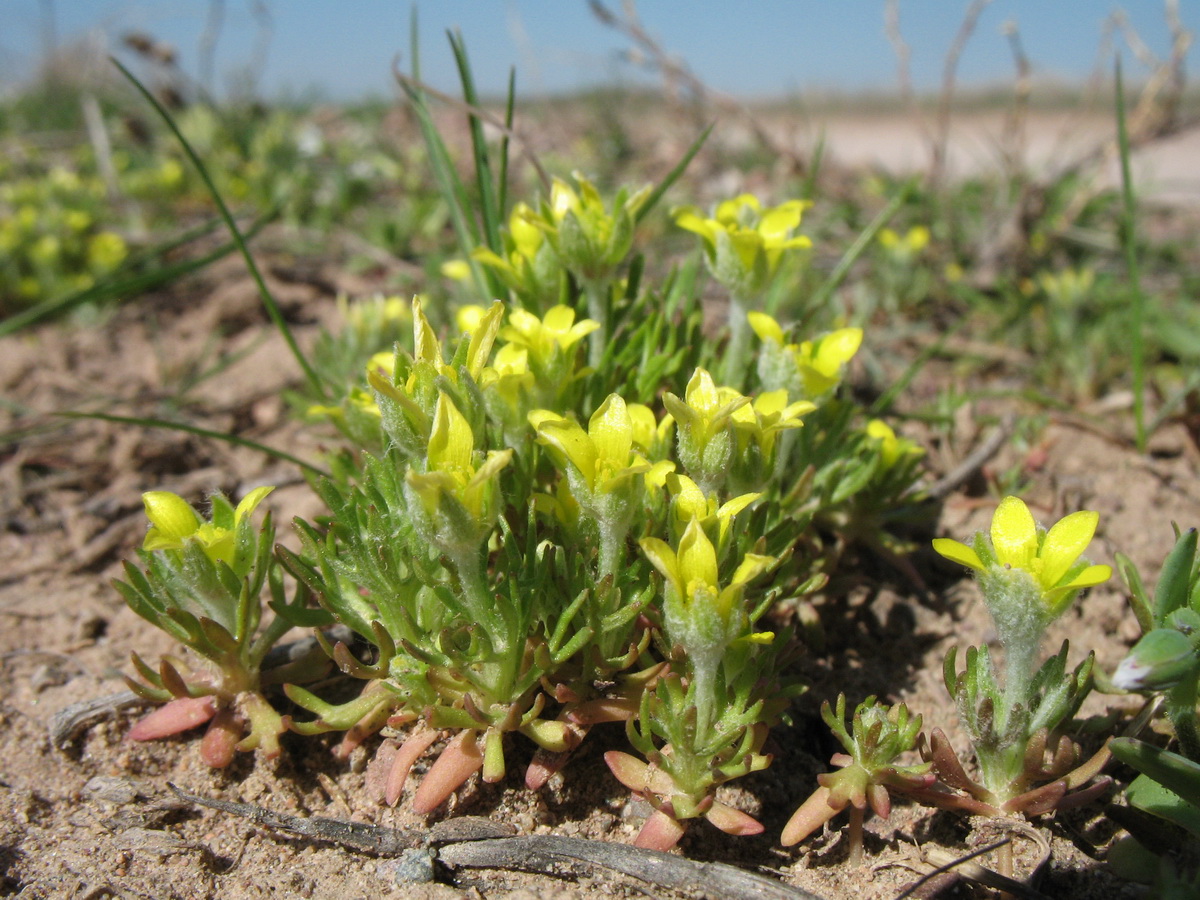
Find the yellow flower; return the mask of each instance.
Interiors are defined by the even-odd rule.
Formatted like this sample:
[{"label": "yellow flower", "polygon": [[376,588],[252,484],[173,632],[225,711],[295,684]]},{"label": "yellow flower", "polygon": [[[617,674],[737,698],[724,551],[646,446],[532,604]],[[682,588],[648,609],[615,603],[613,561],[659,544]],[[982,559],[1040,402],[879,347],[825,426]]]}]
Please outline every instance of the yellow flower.
[{"label": "yellow flower", "polygon": [[816,409],[816,405],[809,401],[797,401],[789,404],[786,388],[760,393],[752,402],[739,406],[732,414],[732,420],[737,431],[753,439],[761,451],[763,458],[770,460],[776,436],[781,431],[801,427],[803,423],[799,417]]},{"label": "yellow flower", "polygon": [[799,226],[807,202],[795,200],[764,210],[756,197],[750,194],[743,194],[718,205],[712,218],[704,218],[695,207],[683,207],[673,213],[677,225],[700,236],[710,268],[716,278],[734,294],[744,297],[761,291],[770,277],[774,274],[785,251],[812,246],[807,236],[791,234]]},{"label": "yellow flower", "polygon": [[443,276],[453,281],[461,282],[465,282],[469,280],[471,276],[471,271],[469,263],[461,259],[453,259],[443,262],[439,270]]},{"label": "yellow flower", "polygon": [[469,423],[447,394],[439,391],[426,456],[426,472],[409,472],[407,479],[422,501],[428,514],[433,516],[445,495],[452,497],[481,525],[490,517],[486,515],[487,495],[494,479],[511,459],[513,450],[491,451],[479,468],[475,466],[474,435]]},{"label": "yellow flower", "polygon": [[890,228],[885,228],[880,231],[878,238],[879,242],[885,249],[892,260],[900,264],[911,264],[929,244],[931,235],[928,228],[923,225],[912,226],[903,236]]},{"label": "yellow flower", "polygon": [[508,325],[500,331],[500,338],[528,350],[531,361],[544,368],[551,366],[556,356],[572,348],[575,344],[600,327],[598,322],[586,318],[576,323],[574,309],[565,305],[557,305],[546,312],[545,316],[541,319],[526,310],[516,309],[509,314]]},{"label": "yellow flower", "polygon": [[1050,301],[1056,305],[1066,307],[1077,306],[1088,298],[1094,288],[1095,274],[1091,269],[1077,269],[1069,268],[1056,273],[1042,272],[1037,275],[1037,283]]},{"label": "yellow flower", "polygon": [[861,345],[863,334],[860,328],[843,328],[825,335],[814,341],[806,341],[801,343],[795,353],[797,364],[804,383],[805,392],[810,396],[818,396],[834,388],[841,379],[842,369],[854,356]]},{"label": "yellow flower", "polygon": [[[705,533],[698,519],[692,519],[679,541],[677,551],[658,538],[649,537],[641,539],[640,546],[651,563],[666,579],[668,628],[674,619],[676,637],[689,632],[689,625],[701,625],[709,638],[724,637],[727,642],[735,638],[745,613],[741,606],[745,585],[775,562],[775,558],[756,554],[747,554],[734,573],[728,585],[722,588],[719,583],[716,549]],[[685,649],[695,652],[697,648],[689,647],[685,642]]]},{"label": "yellow flower", "polygon": [[[394,383],[397,376],[394,365],[384,363],[383,358],[388,354],[377,354],[367,372],[368,383],[375,391],[398,404],[414,431],[421,436],[429,433],[429,407],[436,405],[435,380],[440,375],[455,384],[459,382],[459,371],[444,361],[441,343],[423,312],[421,298],[417,295],[412,302],[414,337],[414,351],[411,364],[401,386]],[[478,381],[481,377],[503,317],[503,304],[497,301],[475,321],[470,336],[466,358],[466,369],[471,378]]]},{"label": "yellow flower", "polygon": [[626,404],[616,393],[609,395],[591,417],[586,432],[576,423],[547,410],[536,410],[530,414],[530,421],[537,432],[540,442],[553,448],[574,468],[591,496],[614,491],[638,474],[648,474],[657,469],[673,469],[673,464],[665,461],[652,465],[634,451],[634,426]]},{"label": "yellow flower", "polygon": [[711,533],[715,524],[718,553],[724,550],[732,519],[763,495],[756,492],[742,494],[718,506],[718,497],[706,495],[694,481],[685,475],[671,473],[666,476],[665,482],[672,495],[672,523],[674,533],[682,533],[693,520],[699,521],[707,533]]},{"label": "yellow flower", "polygon": [[127,245],[121,236],[113,232],[99,232],[88,240],[87,255],[89,268],[97,272],[106,272],[112,270],[124,260],[128,252]]},{"label": "yellow flower", "polygon": [[786,343],[782,326],[769,315],[758,312],[748,312],[747,317],[752,329],[765,345],[759,364],[760,375],[768,386],[789,385],[811,397],[817,397],[833,389],[840,382],[843,366],[851,360],[861,346],[863,334],[860,328],[845,328],[836,330],[811,341],[794,344]]},{"label": "yellow flower", "polygon": [[977,539],[973,548],[952,539],[935,539],[932,546],[942,556],[983,573],[1012,570],[1020,570],[1032,578],[1050,614],[1054,616],[1063,610],[1077,591],[1105,582],[1113,573],[1109,566],[1080,563],[1080,557],[1091,541],[1098,523],[1098,512],[1080,511],[1066,516],[1047,531],[1039,528],[1025,503],[1015,496],[1009,496],[1002,501],[995,512],[990,529],[990,547],[981,539]]},{"label": "yellow flower", "polygon": [[221,515],[221,505],[214,501],[214,522],[204,521],[187,502],[174,493],[163,491],[151,491],[143,494],[144,509],[151,525],[143,542],[143,550],[149,552],[161,550],[182,550],[188,542],[198,542],[210,560],[232,565],[236,556],[238,527],[274,488],[265,486],[255,489],[245,496],[230,516]]},{"label": "yellow flower", "polygon": [[578,187],[578,192],[564,181],[555,178],[549,202],[538,216],[527,214],[526,221],[541,230],[564,265],[583,281],[600,282],[610,278],[632,248],[637,213],[651,192],[648,186],[631,193],[622,187],[614,197],[610,211],[593,183],[576,171],[572,177]]},{"label": "yellow flower", "polygon": [[880,419],[874,419],[867,423],[866,435],[878,444],[881,463],[885,469],[891,468],[905,456],[919,456],[923,455],[923,450],[911,441],[898,437],[893,429]]}]

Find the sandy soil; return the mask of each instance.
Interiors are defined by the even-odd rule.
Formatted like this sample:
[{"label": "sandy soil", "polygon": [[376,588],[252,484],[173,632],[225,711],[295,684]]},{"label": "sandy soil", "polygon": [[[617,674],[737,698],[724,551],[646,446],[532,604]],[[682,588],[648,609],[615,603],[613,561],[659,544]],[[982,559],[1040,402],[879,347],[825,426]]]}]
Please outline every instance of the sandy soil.
[{"label": "sandy soil", "polygon": [[[290,423],[282,393],[295,367],[262,314],[251,282],[232,261],[170,291],[130,301],[89,326],[49,325],[6,340],[0,358],[0,429],[11,437],[0,450],[0,830],[0,894],[33,898],[498,897],[642,897],[645,886],[599,870],[560,876],[463,870],[441,885],[397,884],[396,861],[280,834],[242,819],[174,802],[168,781],[197,794],[256,804],[296,816],[320,815],[400,827],[426,827],[401,805],[392,811],[373,804],[365,788],[367,751],[340,765],[328,752],[328,740],[289,740],[285,754],[273,763],[244,754],[226,771],[201,766],[194,739],[139,745],[123,739],[135,710],[104,717],[63,747],[51,746],[47,730],[55,713],[72,703],[119,692],[131,649],[151,658],[171,644],[129,611],[109,583],[145,531],[139,493],[161,488],[196,497],[215,489],[239,496],[258,483],[283,485],[266,503],[282,520],[318,511],[314,498],[293,471],[250,451],[177,433],[51,416],[56,409],[100,409],[130,415],[170,415],[178,388],[222,358],[237,355],[228,369],[187,391],[187,420],[317,458],[320,439]],[[848,867],[840,824],[793,850],[775,842],[784,821],[811,790],[834,748],[816,710],[839,690],[903,700],[965,750],[939,676],[945,650],[994,638],[971,584],[923,550],[913,560],[932,588],[928,594],[879,561],[863,560],[861,575],[834,587],[820,605],[827,647],[803,657],[801,675],[812,687],[796,708],[795,724],[771,738],[777,764],[729,790],[727,799],[762,817],[768,832],[758,839],[732,839],[704,826],[691,829],[681,849],[692,858],[730,862],[826,897],[892,898],[929,868],[921,854],[932,849],[957,856],[988,835],[949,815],[900,804],[889,822],[869,826],[867,866]],[[1032,448],[1005,448],[982,476],[1021,466],[1030,482],[1026,497],[1043,522],[1078,508],[1098,509],[1102,522],[1091,556],[1107,563],[1118,549],[1151,573],[1171,544],[1170,522],[1200,524],[1200,453],[1182,429],[1160,432],[1148,456],[1132,451],[1118,416],[1105,432],[1060,415]],[[511,823],[520,831],[630,841],[644,813],[600,764],[600,754],[623,739],[598,729],[577,760],[539,796],[522,790],[516,777],[494,786],[473,783],[431,821],[469,813]],[[1096,806],[1069,817],[1038,823],[1036,832],[1053,850],[1040,888],[1049,896],[1080,899],[1133,896],[1096,861],[1112,834]],[[1109,671],[1138,633],[1118,587],[1098,587],[1057,625],[1051,639],[1094,650]],[[316,277],[293,277],[282,259],[272,283],[302,342],[331,311],[330,285],[361,293],[373,288],[332,263]],[[953,495],[939,512],[937,532],[962,537],[987,525],[994,502],[977,491]],[[930,446],[931,477],[967,453],[964,446]],[[878,142],[879,123],[844,123],[861,148]],[[1021,838],[1019,859],[1029,858],[1036,844]],[[853,159],[848,142],[834,141],[834,151]]]}]

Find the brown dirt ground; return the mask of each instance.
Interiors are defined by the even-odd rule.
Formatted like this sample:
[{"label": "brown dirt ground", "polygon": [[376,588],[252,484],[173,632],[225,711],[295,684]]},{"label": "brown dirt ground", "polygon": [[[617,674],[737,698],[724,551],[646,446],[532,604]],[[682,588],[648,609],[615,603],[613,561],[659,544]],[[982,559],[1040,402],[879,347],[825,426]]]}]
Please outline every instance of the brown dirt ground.
[{"label": "brown dirt ground", "polygon": [[[320,438],[292,423],[282,393],[296,368],[261,311],[251,283],[232,260],[170,291],[130,301],[88,325],[48,325],[6,340],[0,358],[0,430],[16,437],[0,448],[0,879],[0,894],[52,898],[468,897],[641,897],[646,889],[630,880],[600,872],[561,877],[489,871],[463,872],[455,885],[398,885],[392,861],[275,833],[221,813],[163,805],[168,781],[195,793],[261,805],[290,814],[348,818],[399,827],[424,825],[401,805],[392,811],[373,804],[365,791],[366,751],[340,765],[322,740],[292,740],[276,762],[244,754],[226,771],[204,768],[191,738],[141,745],[123,739],[134,712],[104,719],[63,750],[49,745],[51,716],[69,704],[119,691],[131,649],[153,658],[171,643],[128,610],[110,584],[144,532],[140,492],[166,488],[196,499],[217,488],[237,497],[262,482],[283,485],[266,502],[280,520],[316,514],[319,506],[293,470],[250,451],[174,432],[50,416],[51,410],[96,409],[131,415],[172,415],[179,387],[225,358],[232,364],[186,392],[187,421],[209,428],[226,429],[316,460]],[[972,585],[925,551],[914,560],[933,588],[927,596],[879,562],[870,564],[839,599],[821,606],[827,647],[803,659],[803,676],[813,687],[797,706],[796,724],[773,735],[774,766],[728,790],[728,799],[762,818],[768,830],[760,839],[731,839],[703,825],[689,831],[681,850],[692,858],[722,860],[769,873],[825,897],[892,898],[925,870],[923,850],[959,855],[987,834],[951,816],[900,804],[889,822],[869,824],[867,866],[848,867],[840,823],[796,849],[781,849],[775,839],[791,810],[809,794],[832,749],[817,706],[843,689],[853,699],[873,693],[904,702],[965,749],[939,676],[945,650],[993,638]],[[1118,549],[1151,574],[1171,544],[1170,522],[1200,524],[1200,455],[1182,429],[1159,433],[1148,456],[1131,450],[1118,415],[1104,432],[1064,415],[1050,424],[1035,447],[1004,449],[988,470],[1024,469],[1030,506],[1045,523],[1077,508],[1097,509],[1102,522],[1090,556],[1108,563]],[[591,738],[566,773],[536,797],[519,788],[515,775],[499,785],[470,784],[438,817],[474,813],[514,824],[520,831],[630,841],[642,813],[600,762],[602,750],[623,740],[616,732]],[[1088,854],[1101,853],[1112,832],[1095,808],[1037,826],[1053,853],[1041,890],[1062,899],[1134,896]],[[1055,627],[1052,639],[1095,650],[1109,672],[1138,633],[1120,590],[1112,584],[1093,590]],[[302,343],[331,312],[330,286],[364,294],[374,287],[332,265],[317,278],[289,278],[285,260],[272,283]],[[962,537],[987,525],[994,501],[979,491],[952,495],[942,510],[937,532]],[[963,420],[964,447],[931,446],[931,466],[942,469],[969,450],[970,421]],[[1024,859],[1034,844],[1023,840],[1018,857]]]}]

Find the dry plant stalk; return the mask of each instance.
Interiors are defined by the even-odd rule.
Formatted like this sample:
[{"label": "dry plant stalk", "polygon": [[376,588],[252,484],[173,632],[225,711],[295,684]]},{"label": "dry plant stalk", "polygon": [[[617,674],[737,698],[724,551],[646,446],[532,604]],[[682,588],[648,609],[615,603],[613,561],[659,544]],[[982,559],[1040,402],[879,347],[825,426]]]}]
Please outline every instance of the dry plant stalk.
[{"label": "dry plant stalk", "polygon": [[600,0],[589,0],[590,9],[599,21],[627,37],[635,47],[626,53],[627,58],[661,74],[664,86],[664,93],[681,107],[684,93],[691,94],[701,109],[713,108],[743,120],[763,147],[775,158],[786,161],[788,169],[794,174],[804,174],[808,168],[808,160],[794,148],[776,138],[748,108],[731,96],[712,89],[693,73],[682,60],[668,52],[644,27],[638,14],[635,0],[623,0],[620,15],[614,12]]}]

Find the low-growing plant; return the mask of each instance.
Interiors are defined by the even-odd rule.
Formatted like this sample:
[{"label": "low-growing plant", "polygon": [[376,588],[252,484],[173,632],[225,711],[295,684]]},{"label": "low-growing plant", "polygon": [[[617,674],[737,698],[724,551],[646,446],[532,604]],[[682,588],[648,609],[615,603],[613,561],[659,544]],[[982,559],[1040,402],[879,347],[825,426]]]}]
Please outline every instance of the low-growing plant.
[{"label": "low-growing plant", "polygon": [[1085,762],[1065,730],[1091,688],[1094,651],[1072,670],[1067,667],[1068,644],[1064,642],[1059,652],[1039,662],[1041,644],[1048,626],[1064,613],[1081,590],[1104,582],[1112,575],[1110,566],[1092,564],[1082,556],[1095,532],[1099,514],[1089,511],[1071,513],[1048,530],[1039,527],[1024,502],[1010,495],[997,507],[988,536],[978,532],[971,546],[946,538],[934,540],[935,551],[974,570],[1005,654],[1004,673],[998,673],[987,646],[967,649],[965,670],[957,670],[957,648],[950,648],[944,663],[944,681],[969,736],[981,779],[970,778],[941,729],[935,729],[921,748],[923,757],[932,763],[940,784],[920,795],[921,801],[978,815],[1038,815],[1091,799],[1108,787],[1105,778],[1091,783],[1108,757],[1104,748]]},{"label": "low-growing plant", "polygon": [[[889,511],[913,503],[920,453],[853,402],[836,397],[844,373],[863,337],[857,328],[788,344],[782,325],[764,316],[752,323],[766,337],[756,359],[739,368],[739,386],[722,384],[709,373],[721,345],[695,340],[700,296],[668,279],[662,304],[651,286],[629,278],[644,267],[632,254],[634,213],[661,192],[621,192],[609,203],[580,175],[578,194],[559,181],[539,212],[510,217],[499,238],[510,259],[478,246],[464,254],[499,272],[512,291],[508,301],[459,309],[457,339],[439,337],[419,297],[411,305],[412,342],[372,356],[351,385],[329,383],[373,349],[370,329],[390,330],[402,317],[385,300],[350,317],[344,336],[323,340],[314,373],[342,401],[309,409],[333,420],[349,443],[333,477],[316,483],[330,514],[314,523],[296,520],[302,548],[263,556],[260,567],[283,566],[300,584],[295,616],[347,625],[372,651],[364,658],[317,635],[340,670],[364,684],[357,698],[334,703],[296,682],[283,689],[312,719],[277,719],[297,733],[345,732],[336,752],[344,755],[376,731],[409,726],[403,745],[384,762],[383,800],[398,803],[414,761],[439,741],[448,741],[413,796],[413,809],[430,813],[474,773],[496,782],[507,774],[507,742],[518,732],[540,746],[525,781],[540,786],[598,722],[623,721],[637,756],[613,750],[605,759],[616,778],[655,807],[637,842],[665,850],[700,816],[736,835],[762,830],[754,818],[715,799],[720,784],[769,765],[763,743],[799,687],[785,669],[793,639],[758,625],[779,598],[794,600],[819,587],[850,544],[881,542]],[[562,302],[535,311],[517,304],[546,303],[544,250],[560,265]],[[774,271],[766,257],[754,256],[757,288]],[[145,607],[167,588],[154,582],[137,596]],[[303,608],[310,594],[324,613]]]},{"label": "low-growing plant", "polygon": [[1128,805],[1154,819],[1131,816],[1127,809],[1117,814],[1131,833],[1109,853],[1110,863],[1125,877],[1154,883],[1161,896],[1188,896],[1200,886],[1200,861],[1195,848],[1200,836],[1200,717],[1197,712],[1198,685],[1200,681],[1200,561],[1197,557],[1197,533],[1194,528],[1177,535],[1176,544],[1162,564],[1153,598],[1148,596],[1137,568],[1126,557],[1118,556],[1118,569],[1129,591],[1130,601],[1143,634],[1111,677],[1114,688],[1162,695],[1164,711],[1179,747],[1176,753],[1135,737],[1118,737],[1109,744],[1114,756],[1140,773],[1125,791]]},{"label": "low-growing plant", "polygon": [[904,703],[889,707],[868,696],[855,710],[850,731],[845,726],[845,695],[839,694],[835,712],[826,700],[821,707],[821,716],[847,752],[834,755],[831,761],[840,770],[818,776],[819,787],[792,815],[782,831],[781,841],[786,846],[798,843],[849,807],[849,860],[853,865],[861,862],[863,850],[863,824],[868,809],[885,820],[890,814],[892,793],[919,793],[931,787],[936,779],[929,762],[906,765],[897,765],[897,757],[915,750],[922,723],[921,715],[911,716]]},{"label": "low-growing plant", "polygon": [[[320,659],[264,671],[264,661],[275,644],[292,626],[324,623],[325,617],[309,607],[311,596],[304,584],[298,586],[291,601],[287,599],[280,566],[274,556],[274,528],[268,515],[256,530],[250,516],[273,488],[261,486],[248,494],[235,508],[220,493],[211,496],[212,518],[205,521],[182,497],[165,491],[151,491],[142,496],[150,526],[140,554],[145,570],[126,562],[126,580],[114,583],[132,610],[191,650],[190,660],[166,655],[155,669],[133,653],[133,663],[140,679],[127,678],[128,686],[144,698],[166,704],[137,722],[129,734],[135,740],[154,740],[208,724],[200,755],[207,764],[218,767],[230,764],[236,751],[261,749],[268,758],[280,753],[279,736],[287,730],[288,721],[263,694],[269,683],[316,678],[328,667]],[[274,616],[262,630],[264,593]]]}]

